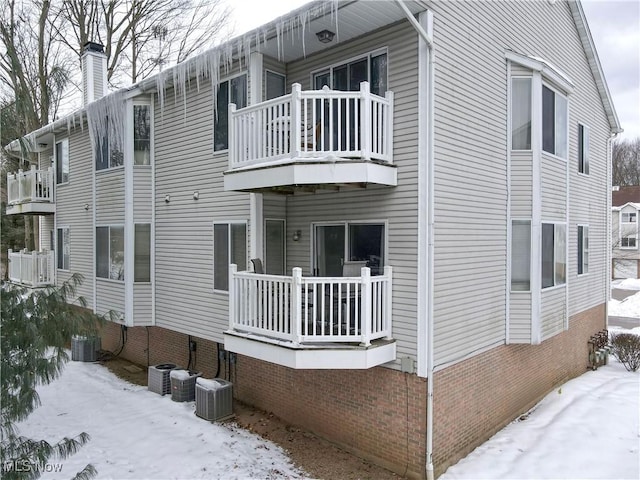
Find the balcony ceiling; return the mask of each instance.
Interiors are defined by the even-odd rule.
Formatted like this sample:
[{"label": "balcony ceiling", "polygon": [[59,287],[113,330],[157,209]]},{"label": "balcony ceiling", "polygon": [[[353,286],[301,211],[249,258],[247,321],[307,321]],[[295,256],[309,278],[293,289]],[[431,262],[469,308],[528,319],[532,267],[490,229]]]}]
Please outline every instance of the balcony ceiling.
[{"label": "balcony ceiling", "polygon": [[[403,11],[395,1],[387,0],[366,1],[356,1],[340,2],[337,15],[332,15],[328,8],[322,15],[311,16],[309,22],[304,22],[304,35],[298,19],[306,12],[313,11],[314,4],[310,3],[256,30],[256,34],[267,31],[267,41],[259,46],[259,50],[264,54],[285,62],[290,62],[329,48],[402,20],[406,18]],[[425,10],[427,5],[423,1],[403,0],[413,15]],[[329,43],[324,44],[319,41],[316,34],[325,29],[336,33],[335,38]],[[283,26],[280,38],[280,49],[276,30],[277,25]]]}]

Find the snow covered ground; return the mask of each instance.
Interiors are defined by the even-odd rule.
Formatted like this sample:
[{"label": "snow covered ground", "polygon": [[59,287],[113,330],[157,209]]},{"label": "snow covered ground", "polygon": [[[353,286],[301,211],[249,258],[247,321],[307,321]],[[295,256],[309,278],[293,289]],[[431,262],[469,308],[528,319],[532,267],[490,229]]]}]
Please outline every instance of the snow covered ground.
[{"label": "snow covered ground", "polygon": [[[305,473],[293,467],[283,450],[271,443],[232,425],[212,424],[194,416],[194,402],[179,403],[123,381],[98,364],[70,362],[59,379],[38,389],[43,405],[19,426],[21,434],[33,438],[54,441],[86,431],[92,440],[75,455],[64,461],[61,472],[45,474],[43,478],[69,478],[90,462],[96,467],[99,479],[199,479],[244,479],[305,478]],[[523,419],[512,423],[447,471],[440,479],[640,479],[640,372],[630,373],[614,359],[609,364],[572,380],[552,392]]]},{"label": "snow covered ground", "polygon": [[610,300],[608,306],[608,315],[614,316],[640,318],[640,279],[625,279],[621,280],[616,280],[611,283],[611,287],[614,288],[628,290],[638,290],[638,292],[621,301],[613,299]]}]

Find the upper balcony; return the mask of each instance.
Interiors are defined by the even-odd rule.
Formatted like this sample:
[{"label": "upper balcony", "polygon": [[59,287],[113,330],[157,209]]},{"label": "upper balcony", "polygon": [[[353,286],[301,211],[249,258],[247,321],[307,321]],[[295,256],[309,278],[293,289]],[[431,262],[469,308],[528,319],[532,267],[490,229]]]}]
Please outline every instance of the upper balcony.
[{"label": "upper balcony", "polygon": [[54,276],[55,270],[54,255],[54,251],[36,252],[37,251],[29,252],[26,250],[15,252],[8,250],[9,272],[9,280],[14,283],[30,287],[42,287],[54,285]]},{"label": "upper balcony", "polygon": [[291,193],[347,186],[365,186],[369,184],[397,186],[397,173],[393,161],[393,92],[386,92],[385,97],[370,93],[368,82],[362,82],[359,91],[335,91],[325,86],[322,90],[302,91],[300,84],[293,84],[292,93],[238,110],[231,104],[229,108],[229,168],[224,175],[224,189],[234,191]]},{"label": "upper balcony", "polygon": [[7,192],[8,196],[7,203],[6,214],[51,214],[55,213],[55,206],[53,192],[53,170],[50,166],[47,170],[39,170],[33,165],[31,169],[25,172],[20,169],[17,173],[7,174]]},{"label": "upper balcony", "polygon": [[285,276],[238,272],[235,265],[231,265],[229,288],[229,328],[224,337],[225,349],[255,358],[296,369],[367,369],[396,359],[396,345],[392,337],[392,268],[385,266],[383,275],[371,276],[369,268],[363,267],[358,277],[303,277],[300,268],[294,268],[291,276]]}]

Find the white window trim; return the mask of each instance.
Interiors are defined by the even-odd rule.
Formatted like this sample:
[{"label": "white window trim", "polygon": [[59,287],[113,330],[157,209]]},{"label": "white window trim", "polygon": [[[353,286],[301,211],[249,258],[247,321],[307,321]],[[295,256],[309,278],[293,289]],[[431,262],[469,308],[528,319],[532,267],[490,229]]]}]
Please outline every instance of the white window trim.
[{"label": "white window trim", "polygon": [[[577,142],[578,140],[577,151],[577,161],[578,167],[577,171],[579,175],[586,177],[590,176],[590,149],[590,128],[585,124],[581,122],[578,122],[578,135]],[[580,143],[579,134],[580,126],[582,126],[584,131],[588,132],[587,150],[588,152],[586,159],[587,169],[587,173],[581,172],[580,169]],[[584,153],[584,146],[583,144],[582,149]]]},{"label": "white window trim", "polygon": [[[69,143],[69,139],[70,138],[66,137],[61,139],[54,142],[54,155],[55,163],[54,167],[55,184],[56,186],[67,185],[70,183],[70,158]],[[66,182],[62,182],[58,183],[57,180],[57,172],[59,159],[57,157],[57,143],[66,144],[67,160],[67,168],[68,166],[67,176],[68,178]]]},{"label": "white window trim", "polygon": [[[582,265],[578,264],[576,270],[576,275],[579,277],[587,276],[589,273],[588,266],[589,268],[589,262],[586,263],[587,269],[585,273],[584,268],[585,264],[584,263],[585,253],[588,260],[589,256],[589,247],[585,248],[585,237],[587,240],[587,245],[589,238],[589,224],[577,224],[576,232],[577,234],[577,240],[579,240],[579,235],[580,227],[582,227],[583,229],[582,248],[583,247],[582,257],[583,261]],[[584,235],[584,229],[586,229],[587,233],[586,238]],[[583,272],[579,274],[581,266],[583,271]],[[577,251],[577,256],[576,260],[578,259],[579,251]],[[578,243],[576,241],[576,248],[578,247]]]},{"label": "white window trim", "polygon": [[[568,162],[569,153],[570,147],[569,140],[570,108],[569,95],[564,93],[552,84],[546,81],[543,76],[542,83],[542,87],[545,87],[554,92],[555,96],[560,95],[566,100],[567,110],[565,130],[565,141],[567,156],[566,158],[560,156],[555,153],[551,153],[545,150],[544,149],[544,143],[542,131],[543,127],[543,115],[540,116],[540,124],[538,127],[541,133],[541,140],[540,147],[542,155],[544,155],[564,162]],[[542,92],[541,91],[540,102],[540,110],[542,114],[543,102]],[[557,102],[554,101],[554,108],[557,108]],[[556,110],[554,110],[554,119],[556,114]],[[533,124],[531,128],[535,128]],[[554,139],[556,139],[554,131]]]},{"label": "white window trim", "polygon": [[353,56],[347,59],[341,60],[329,65],[317,69],[310,72],[310,81],[311,89],[315,91],[315,75],[329,71],[331,84],[333,85],[333,72],[334,68],[351,63],[358,60],[367,59],[367,68],[368,74],[370,74],[371,62],[371,58],[385,53],[387,57],[387,76],[386,83],[389,87],[388,79],[389,81],[389,58],[388,47],[384,46],[358,55]]},{"label": "white window trim", "polygon": [[284,95],[286,95],[287,89],[287,76],[285,73],[274,70],[273,69],[265,68],[264,70],[264,74],[263,97],[261,98],[265,99],[266,98],[267,90],[267,73],[268,73],[279,76],[284,78],[284,82],[285,88]]},{"label": "white window trim", "polygon": [[[546,287],[542,286],[542,281],[540,287],[542,292],[546,292],[561,288],[565,288],[568,282],[568,265],[567,250],[569,242],[569,237],[567,227],[567,223],[562,221],[546,221],[542,220],[540,227],[540,258],[542,261],[542,233],[543,229],[542,226],[546,224],[550,225],[554,225],[554,250],[553,273],[553,277],[554,285]],[[556,241],[555,231],[555,227],[562,224],[565,228],[565,282],[560,284],[555,284],[556,272],[555,252],[556,248],[555,239]],[[542,269],[542,264],[540,264],[538,268]]]},{"label": "white window trim", "polygon": [[[230,220],[217,220],[213,221],[211,226],[212,242],[214,241],[214,229],[215,225],[225,225],[229,226],[232,224],[241,224],[245,226],[246,241],[245,250],[245,262],[248,267],[249,261],[249,240],[248,221],[245,219],[232,219]],[[228,295],[229,291],[225,290],[215,289],[215,246],[211,253],[212,265],[212,280],[213,292],[216,293]],[[228,232],[228,238],[229,242],[228,245],[230,248],[231,242],[231,230],[229,227]],[[227,253],[230,261],[231,258],[231,253],[229,249]],[[230,264],[226,266],[228,270]],[[231,282],[230,277],[228,282]]]},{"label": "white window trim", "polygon": [[[247,70],[245,70],[233,75],[225,77],[220,79],[214,88],[214,92],[213,93],[214,97],[217,97],[217,91],[219,87],[222,83],[229,82],[233,79],[241,76],[245,74],[247,78],[246,82],[247,88],[247,106],[250,106],[249,99],[249,75]],[[215,137],[216,111],[219,106],[212,109],[213,121],[213,127],[211,133],[213,136],[213,146],[212,144],[213,155],[228,154],[229,148],[219,150],[215,150]],[[231,102],[229,100],[227,103],[227,109]],[[230,121],[230,118],[227,120]],[[228,138],[227,141],[228,144]]]},{"label": "white window trim", "polygon": [[[618,237],[619,250],[638,250],[638,217],[640,212],[637,210],[629,209],[630,205],[625,205],[627,206],[621,208],[619,214]],[[623,238],[635,238],[636,242],[636,247],[624,246],[623,247],[622,242]],[[636,222],[623,222],[623,216],[625,213],[630,214],[635,213]],[[631,226],[635,226],[635,232],[630,235],[623,235],[623,226],[627,226],[626,232],[629,232]]]},{"label": "white window trim", "polygon": [[[149,106],[150,131],[149,165],[136,165],[134,157],[135,153],[134,143],[135,139],[133,133],[131,135],[131,152],[132,164],[134,169],[150,169],[154,161],[154,151],[153,147],[154,135],[154,110],[151,100],[135,100],[132,104],[132,118],[133,116],[133,107],[138,106]],[[132,129],[135,125],[135,118],[132,121]]]},{"label": "white window trim", "polygon": [[[286,275],[287,251],[287,222],[285,218],[269,217],[265,217],[263,221],[263,234],[266,236],[266,231],[266,225],[268,221],[277,222],[282,222],[284,230],[284,260],[283,258],[284,266],[284,270]],[[268,266],[267,262],[266,247],[266,237],[263,243],[262,259],[263,261],[265,272]]]},{"label": "white window trim", "polygon": [[529,290],[514,290],[511,288],[512,282],[512,271],[511,273],[512,265],[512,258],[511,256],[513,253],[510,246],[508,265],[509,271],[508,270],[509,278],[509,289],[510,293],[515,294],[529,294],[532,292],[533,278],[532,272],[533,264],[533,250],[534,246],[533,237],[533,226],[531,218],[519,217],[511,217],[509,226],[510,232],[510,239],[512,235],[513,223],[514,221],[529,222],[530,230],[530,267]]},{"label": "white window trim", "polygon": [[[134,261],[133,270],[133,283],[137,285],[150,285],[152,277],[151,273],[152,271],[151,265],[152,259],[151,249],[152,251],[152,235],[153,225],[149,222],[135,222],[134,224],[133,241],[133,263]],[[135,258],[136,254],[135,247],[135,227],[139,225],[149,225],[150,229],[149,235],[150,239],[149,250],[149,281],[135,281]]]},{"label": "white window trim", "polygon": [[[535,97],[533,94],[534,84],[533,75],[512,75],[510,78],[508,88],[509,88],[508,107],[508,144],[510,152],[525,153],[531,153],[533,150],[533,140],[534,118],[534,107],[535,109],[534,101]],[[530,80],[531,85],[531,131],[531,149],[514,149],[512,144],[513,132],[512,114],[513,102],[513,79],[526,79]]]},{"label": "white window trim", "polygon": [[[109,277],[103,277],[97,275],[97,261],[97,228],[109,228],[109,240],[108,238],[109,252],[108,258],[109,260],[109,265],[111,265],[111,228],[123,228],[126,238],[126,229],[124,224],[96,224],[94,228],[94,235],[96,235],[96,240],[94,243],[95,260],[94,264],[94,268],[96,268],[95,274],[95,278],[100,281],[107,281],[119,284],[124,284],[126,280],[126,275],[124,280],[113,279]],[[125,242],[125,257],[124,261],[126,266],[126,239]]]},{"label": "white window trim", "polygon": [[[71,243],[70,232],[70,228],[67,224],[62,226],[55,226],[55,250],[56,270],[66,272],[70,271]],[[58,260],[59,260],[58,256],[59,252],[58,237],[58,230],[69,230],[69,268],[58,268]]]}]

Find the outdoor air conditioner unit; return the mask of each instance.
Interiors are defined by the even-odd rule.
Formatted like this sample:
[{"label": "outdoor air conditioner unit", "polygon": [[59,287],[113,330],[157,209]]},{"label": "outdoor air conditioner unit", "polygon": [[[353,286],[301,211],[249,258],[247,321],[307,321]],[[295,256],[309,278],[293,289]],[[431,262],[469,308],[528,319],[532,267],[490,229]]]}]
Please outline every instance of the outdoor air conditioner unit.
[{"label": "outdoor air conditioner unit", "polygon": [[177,365],[172,363],[166,363],[148,367],[148,390],[163,395],[171,393],[170,373],[172,370],[177,368]]},{"label": "outdoor air conditioner unit", "polygon": [[171,392],[171,397],[173,401],[180,402],[192,401],[195,400],[195,392],[196,380],[201,374],[201,373],[189,370],[175,369],[170,372]]},{"label": "outdoor air conditioner unit", "polygon": [[100,337],[90,337],[74,335],[71,341],[71,345],[72,361],[91,362],[97,361],[98,351],[101,347],[101,341]]},{"label": "outdoor air conditioner unit", "polygon": [[196,415],[208,421],[215,421],[230,418],[233,414],[233,410],[232,383],[223,379],[217,378],[212,380],[199,378],[196,381],[195,395],[196,393]]}]

